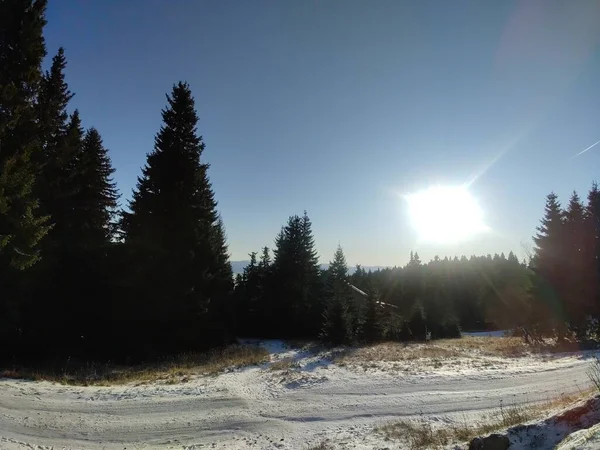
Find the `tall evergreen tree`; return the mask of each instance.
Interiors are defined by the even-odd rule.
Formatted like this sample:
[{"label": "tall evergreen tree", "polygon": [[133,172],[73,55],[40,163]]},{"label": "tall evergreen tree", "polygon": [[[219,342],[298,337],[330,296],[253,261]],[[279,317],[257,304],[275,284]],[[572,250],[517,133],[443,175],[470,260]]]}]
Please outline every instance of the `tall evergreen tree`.
[{"label": "tall evergreen tree", "polygon": [[591,289],[588,293],[592,302],[591,313],[595,318],[600,318],[600,191],[596,182],[594,182],[588,194],[585,213],[586,231],[587,239],[584,248],[585,253],[584,257],[587,262],[586,277],[585,284]]},{"label": "tall evergreen tree", "polygon": [[566,330],[564,326],[566,318],[562,300],[565,289],[564,259],[563,259],[565,244],[565,218],[556,194],[551,192],[546,199],[545,213],[540,226],[537,227],[537,234],[533,238],[535,246],[532,264],[534,270],[539,279],[533,285],[532,294],[538,301],[538,307],[544,311],[544,316],[553,317],[552,321],[560,340],[564,338]]},{"label": "tall evergreen tree", "polygon": [[42,31],[46,23],[45,16],[46,0],[5,0],[0,3],[0,77],[0,273],[8,275],[8,267],[22,269],[30,266],[39,260],[37,244],[48,231],[47,218],[38,213],[38,202],[33,193],[35,177],[32,161],[41,150],[35,111],[35,101],[41,78],[41,64],[46,52]]},{"label": "tall evergreen tree", "polygon": [[353,300],[352,292],[349,283],[349,279],[347,263],[341,246],[338,246],[333,259],[329,265],[326,286],[326,294],[327,302],[324,317],[322,333],[322,338],[334,344],[350,343],[355,337],[353,310],[352,306]]},{"label": "tall evergreen tree", "polygon": [[25,292],[29,285],[22,271],[34,265],[40,258],[39,243],[49,230],[48,219],[39,209],[39,203],[34,191],[35,177],[35,161],[42,149],[39,137],[39,124],[36,117],[35,103],[42,75],[41,64],[46,52],[42,33],[46,22],[45,18],[46,0],[2,0],[0,4],[0,339],[3,343],[0,354],[15,354],[21,344],[20,333],[24,324],[27,310]]},{"label": "tall evergreen tree", "polygon": [[60,175],[61,162],[65,162],[64,150],[62,147],[67,130],[68,116],[67,107],[74,94],[70,91],[65,79],[65,71],[67,63],[63,48],[61,47],[53,58],[50,70],[43,75],[40,86],[37,104],[37,112],[39,120],[39,135],[44,151],[40,153],[41,159],[37,161],[39,170],[45,175],[38,184],[40,195],[47,194],[49,189],[55,181],[54,178]]},{"label": "tall evergreen tree", "polygon": [[82,234],[82,241],[87,249],[104,253],[114,238],[115,224],[119,195],[112,177],[115,171],[99,133],[95,128],[90,128],[85,134],[82,144],[81,152],[78,158],[76,175],[80,178],[75,181],[79,187],[75,201],[77,208],[76,227]]},{"label": "tall evergreen tree", "polygon": [[382,339],[384,330],[384,320],[382,307],[379,294],[374,288],[368,288],[367,293],[366,304],[364,310],[364,319],[361,328],[361,335],[363,340],[367,342],[375,342]]},{"label": "tall evergreen tree", "polygon": [[310,221],[305,213],[303,217],[295,215],[290,217],[287,223],[276,237],[274,251],[273,274],[273,298],[278,300],[273,309],[276,316],[281,318],[280,323],[273,325],[278,329],[282,336],[295,337],[315,337],[319,334],[319,317],[323,313],[319,295],[320,289],[320,280],[317,254],[314,248],[314,242]]},{"label": "tall evergreen tree", "polygon": [[587,273],[591,268],[586,256],[589,242],[587,234],[584,207],[577,193],[573,191],[565,214],[563,252],[563,261],[568,261],[568,265],[563,263],[564,285],[562,295],[566,317],[572,330],[582,337],[586,334],[586,316],[590,313],[593,306],[593,298],[586,282],[589,277]]},{"label": "tall evergreen tree", "polygon": [[154,349],[164,351],[200,347],[225,338],[223,319],[232,283],[232,273],[227,254],[224,229],[216,208],[217,204],[207,175],[208,165],[200,160],[205,146],[201,136],[196,133],[198,119],[191,91],[187,83],[179,82],[167,98],[168,105],[162,112],[163,124],[155,139],[154,151],[149,154],[129,207],[131,211],[124,213],[122,223],[126,245],[129,249],[131,263],[135,266],[131,286],[139,295],[140,302],[133,310],[139,317],[144,344],[155,344]]}]

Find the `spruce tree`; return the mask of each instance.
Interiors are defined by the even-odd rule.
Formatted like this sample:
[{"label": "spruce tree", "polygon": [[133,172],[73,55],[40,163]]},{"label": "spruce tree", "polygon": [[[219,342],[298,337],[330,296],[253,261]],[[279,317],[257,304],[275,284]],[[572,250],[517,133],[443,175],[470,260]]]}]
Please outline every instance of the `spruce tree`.
[{"label": "spruce tree", "polygon": [[565,282],[563,294],[563,298],[566,315],[571,328],[580,338],[584,337],[587,331],[586,319],[594,307],[594,296],[589,284],[590,276],[588,272],[594,272],[592,261],[588,260],[589,244],[588,229],[585,217],[585,209],[577,193],[573,191],[565,215],[565,223],[563,263],[564,278]]},{"label": "spruce tree", "polygon": [[154,351],[173,351],[212,345],[225,339],[224,316],[227,312],[228,296],[232,286],[232,275],[228,257],[223,226],[217,211],[217,205],[208,177],[208,164],[201,162],[201,156],[205,146],[201,136],[197,134],[198,117],[196,113],[194,99],[187,83],[179,82],[167,97],[168,106],[162,111],[163,124],[155,139],[154,149],[148,156],[129,206],[130,211],[123,214],[122,224],[125,242],[134,268],[130,284],[134,292],[138,293],[139,304],[132,310],[138,313],[144,344],[155,343]]},{"label": "spruce tree", "polygon": [[322,288],[320,280],[320,270],[318,256],[312,229],[312,223],[305,210],[301,219],[302,253],[302,265],[303,269],[302,282],[302,310],[301,314],[303,318],[305,327],[302,334],[312,336],[316,336],[319,331],[318,324],[323,312],[323,305],[321,300],[322,294]]},{"label": "spruce tree", "polygon": [[73,197],[79,188],[76,183],[75,165],[80,153],[84,134],[78,110],[69,116],[67,109],[69,102],[73,96],[65,80],[66,59],[64,51],[61,47],[53,58],[50,70],[43,75],[37,106],[37,113],[39,120],[39,136],[43,150],[38,155],[35,161],[37,176],[35,191],[39,198],[41,211],[50,216],[52,230],[42,243],[43,267],[38,275],[41,285],[47,287],[48,279],[55,279],[54,270],[60,270],[66,256],[63,251],[71,242],[73,227],[72,221],[75,208]]},{"label": "spruce tree", "polygon": [[111,243],[114,237],[115,225],[115,217],[117,210],[119,194],[112,178],[115,171],[113,167],[107,150],[98,131],[94,128],[90,128],[85,134],[79,159],[76,164],[77,168],[76,175],[80,178],[75,181],[79,187],[75,200],[76,208],[76,219],[79,223],[75,225],[77,230],[82,233],[82,243],[86,249],[100,253],[105,253],[107,248]]},{"label": "spruce tree", "polygon": [[585,282],[589,289],[589,295],[593,305],[590,310],[590,314],[597,319],[600,319],[600,191],[596,182],[594,182],[588,194],[585,213],[586,231],[586,242],[584,248],[585,253],[584,257],[588,265],[586,271],[586,278]]},{"label": "spruce tree", "polygon": [[65,80],[65,71],[67,63],[63,47],[61,47],[53,58],[50,70],[45,73],[41,81],[37,104],[37,112],[39,120],[39,136],[44,151],[40,153],[41,159],[38,160],[38,168],[44,175],[38,184],[40,195],[47,194],[49,189],[55,181],[54,177],[58,175],[61,168],[60,162],[66,161],[61,149],[67,130],[68,116],[67,105],[74,95],[70,90]]},{"label": "spruce tree", "polygon": [[35,109],[35,99],[38,93],[41,76],[41,64],[46,52],[42,31],[46,22],[45,18],[46,0],[5,0],[0,3],[0,77],[0,273],[7,276],[9,268],[25,269],[39,260],[38,243],[48,231],[47,218],[39,213],[37,200],[33,192],[35,173],[32,162],[41,151]]},{"label": "spruce tree", "polygon": [[354,302],[352,292],[349,283],[348,269],[345,256],[341,247],[339,245],[329,266],[325,291],[327,300],[322,331],[322,339],[333,344],[348,343],[355,339],[354,321],[352,303]]},{"label": "spruce tree", "polygon": [[545,213],[540,226],[537,227],[537,234],[533,238],[535,246],[532,264],[534,271],[539,278],[533,283],[532,294],[539,304],[539,309],[545,311],[543,315],[551,318],[547,328],[554,328],[559,339],[563,339],[565,335],[565,314],[562,299],[565,289],[564,255],[565,251],[565,218],[556,194],[551,192],[546,199]]},{"label": "spruce tree", "polygon": [[39,208],[39,203],[34,191],[36,170],[34,163],[42,149],[39,137],[39,124],[36,116],[35,103],[38,95],[42,73],[41,64],[46,52],[42,31],[46,23],[45,16],[46,0],[1,0],[0,5],[0,340],[2,344],[0,354],[12,355],[23,345],[22,332],[28,321],[31,311],[27,308],[25,291],[29,285],[29,274],[22,273],[40,260],[39,244],[49,229],[48,218]]},{"label": "spruce tree", "polygon": [[259,268],[257,262],[257,253],[252,251],[249,255],[250,259],[249,263],[244,269],[242,277],[244,286],[243,297],[240,298],[241,302],[237,307],[237,312],[240,319],[238,333],[244,336],[259,336],[260,328],[258,326],[260,322],[260,304],[261,300],[259,291],[260,277]]},{"label": "spruce tree", "polygon": [[36,189],[40,190],[41,206],[45,213],[49,213],[52,228],[40,245],[42,261],[33,268],[29,292],[30,324],[24,332],[31,345],[41,342],[48,346],[46,350],[38,343],[36,348],[43,352],[51,351],[56,355],[62,352],[72,356],[82,342],[81,337],[89,338],[82,327],[89,322],[81,309],[89,303],[82,300],[81,291],[97,292],[100,287],[89,283],[86,261],[81,253],[81,228],[78,224],[77,216],[82,212],[75,198],[81,188],[77,180],[77,163],[81,154],[84,132],[78,111],[74,111],[68,119],[67,123],[54,133],[54,141],[51,145],[46,141],[41,169],[39,173]]},{"label": "spruce tree", "polygon": [[375,289],[369,287],[367,294],[364,317],[364,320],[362,324],[361,331],[362,339],[366,342],[375,342],[381,340],[383,336],[384,327],[383,324],[383,312],[379,294]]},{"label": "spruce tree", "polygon": [[270,315],[273,305],[272,288],[273,290],[273,277],[271,256],[269,247],[263,247],[258,267],[259,280],[258,283],[258,302],[257,306],[259,311],[256,325],[264,336],[270,335],[272,322]]},{"label": "spruce tree", "polygon": [[317,337],[319,330],[319,318],[322,313],[322,306],[320,302],[320,272],[312,234],[311,222],[305,212],[303,217],[295,215],[290,217],[286,226],[282,228],[275,241],[273,269],[273,298],[278,300],[272,305],[275,316],[280,318],[279,322],[272,325],[276,329],[281,336],[292,337]]}]

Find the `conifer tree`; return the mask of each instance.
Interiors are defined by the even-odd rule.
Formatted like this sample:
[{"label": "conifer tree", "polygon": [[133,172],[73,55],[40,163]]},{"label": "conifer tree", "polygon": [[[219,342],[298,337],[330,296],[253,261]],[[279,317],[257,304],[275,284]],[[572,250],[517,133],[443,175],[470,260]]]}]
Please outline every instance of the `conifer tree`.
[{"label": "conifer tree", "polygon": [[554,328],[559,338],[563,339],[565,335],[565,313],[563,303],[563,294],[565,290],[564,254],[565,246],[565,218],[556,194],[551,192],[546,199],[545,213],[540,226],[537,227],[537,234],[533,238],[535,246],[532,262],[533,268],[539,279],[533,283],[532,294],[537,301],[539,309],[544,311],[544,316],[552,317],[549,328]]},{"label": "conifer tree", "polygon": [[[135,268],[131,285],[141,295],[138,307],[143,333],[162,350],[191,348],[207,345],[214,339],[221,340],[225,338],[223,316],[232,281],[232,275],[227,253],[224,229],[216,208],[217,204],[207,174],[208,164],[200,162],[205,145],[196,128],[198,120],[191,91],[187,83],[179,82],[167,98],[168,105],[162,112],[163,124],[155,139],[154,150],[148,156],[129,206],[130,212],[124,213],[122,224],[126,245]],[[162,342],[157,342],[159,335],[170,337]]]},{"label": "conifer tree", "polygon": [[47,218],[39,213],[37,200],[33,192],[35,174],[32,162],[41,151],[35,109],[35,99],[38,93],[41,76],[41,64],[46,52],[42,31],[46,23],[45,16],[46,0],[4,0],[0,5],[0,86],[0,273],[7,276],[9,267],[25,269],[39,260],[38,243],[48,231]]},{"label": "conifer tree", "polygon": [[0,340],[2,344],[0,354],[14,355],[22,345],[22,332],[28,320],[27,316],[26,295],[29,274],[22,273],[40,260],[39,244],[49,229],[48,218],[39,208],[39,202],[34,189],[36,172],[34,163],[42,150],[35,107],[42,73],[41,64],[46,52],[42,31],[46,23],[45,16],[46,0],[2,0],[0,4]]},{"label": "conifer tree", "polygon": [[586,234],[586,242],[584,246],[584,257],[587,262],[586,275],[585,282],[589,289],[588,294],[592,304],[590,312],[596,319],[600,319],[600,191],[596,182],[594,182],[588,194],[585,212]]},{"label": "conifer tree", "polygon": [[77,182],[79,187],[76,199],[77,209],[80,222],[76,225],[84,234],[87,248],[104,252],[114,237],[115,218],[119,195],[112,176],[115,172],[99,132],[94,128],[90,128],[85,134],[82,144],[82,150],[77,164],[78,168],[77,174],[80,178]]},{"label": "conifer tree", "polygon": [[317,253],[314,247],[314,240],[311,223],[306,213],[302,217],[295,215],[290,217],[287,223],[277,236],[275,241],[273,269],[273,298],[278,300],[273,306],[274,314],[281,318],[279,323],[274,326],[279,328],[282,336],[293,337],[314,337],[318,335],[320,322],[319,317],[322,313],[322,306],[320,300],[320,278]]},{"label": "conifer tree", "polygon": [[577,193],[573,191],[565,214],[563,252],[562,258],[567,264],[563,263],[564,288],[562,293],[566,317],[572,330],[582,337],[586,334],[586,317],[593,306],[593,299],[591,299],[586,281],[588,277],[587,272],[590,268],[590,262],[586,260],[587,244],[586,226],[584,214],[584,207]]},{"label": "conifer tree", "polygon": [[366,301],[364,319],[361,329],[361,334],[364,341],[369,342],[375,342],[381,340],[383,336],[384,327],[383,326],[383,312],[379,294],[374,288],[369,288],[367,292],[368,295]]},{"label": "conifer tree", "polygon": [[353,298],[349,282],[348,270],[346,260],[341,246],[338,246],[333,259],[330,263],[328,270],[326,286],[326,292],[327,302],[324,314],[324,320],[322,332],[322,338],[334,344],[338,344],[351,342],[355,338],[354,321],[352,306]]}]

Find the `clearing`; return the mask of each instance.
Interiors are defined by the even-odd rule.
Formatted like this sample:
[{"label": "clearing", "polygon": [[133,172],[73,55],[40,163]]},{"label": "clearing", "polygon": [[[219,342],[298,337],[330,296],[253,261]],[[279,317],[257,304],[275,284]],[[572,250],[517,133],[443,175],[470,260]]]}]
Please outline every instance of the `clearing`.
[{"label": "clearing", "polygon": [[501,407],[516,407],[549,402],[561,396],[569,397],[589,389],[590,383],[586,373],[593,353],[530,354],[517,338],[470,337],[457,340],[439,341],[428,344],[386,344],[354,349],[325,349],[314,346],[289,346],[280,341],[244,341],[249,345],[259,346],[269,353],[266,363],[227,370],[216,376],[198,375],[191,371],[176,385],[172,379],[110,386],[72,386],[49,382],[0,379],[0,448],[9,450],[29,448],[52,449],[131,449],[158,448],[187,450],[213,448],[307,449],[325,442],[332,448],[406,448],[405,442],[386,439],[385,433],[375,431],[395,421],[428,421],[442,426],[477,421]]}]

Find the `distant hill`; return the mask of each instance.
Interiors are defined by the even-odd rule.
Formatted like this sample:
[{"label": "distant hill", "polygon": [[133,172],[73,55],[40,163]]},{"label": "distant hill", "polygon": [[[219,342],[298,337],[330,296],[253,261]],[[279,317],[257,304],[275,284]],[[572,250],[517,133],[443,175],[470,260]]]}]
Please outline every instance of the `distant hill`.
[{"label": "distant hill", "polygon": [[[249,264],[249,260],[243,260],[239,261],[231,261],[232,269],[234,274],[242,273],[244,268]],[[374,271],[386,268],[386,266],[361,266],[364,270],[369,271],[369,270]],[[330,264],[321,264],[320,266],[322,270],[326,270]],[[355,269],[355,265],[349,268],[350,274],[354,273]]]}]

